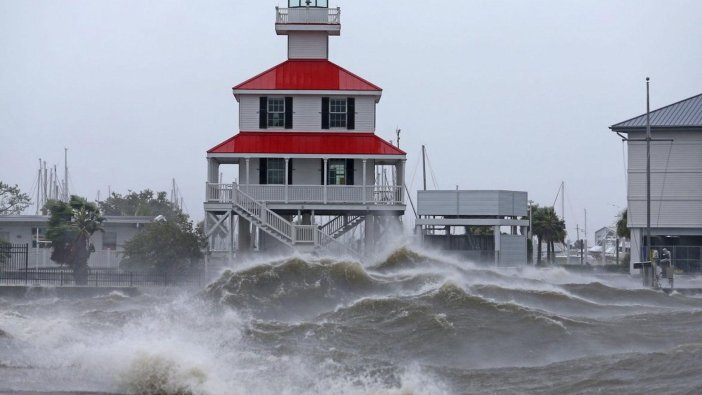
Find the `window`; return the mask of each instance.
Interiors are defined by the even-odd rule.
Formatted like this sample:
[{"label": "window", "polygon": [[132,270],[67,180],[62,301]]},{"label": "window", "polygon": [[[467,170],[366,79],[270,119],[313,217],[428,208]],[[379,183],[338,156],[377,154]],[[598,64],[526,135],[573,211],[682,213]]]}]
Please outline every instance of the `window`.
[{"label": "window", "polygon": [[332,98],[330,101],[330,128],[347,128],[347,99],[336,99]]},{"label": "window", "polygon": [[42,228],[33,227],[31,228],[32,236],[32,248],[51,248],[51,242],[45,238],[45,233],[46,229]]},{"label": "window", "polygon": [[285,102],[284,98],[268,98],[268,121],[267,123],[268,127],[285,127]]},{"label": "window", "polygon": [[346,159],[330,159],[328,162],[328,180],[327,185],[347,185],[346,163]]},{"label": "window", "polygon": [[291,8],[300,7],[307,7],[305,6],[314,7],[318,7],[327,8],[328,6],[328,0],[290,0],[288,1],[290,9]]},{"label": "window", "polygon": [[267,184],[274,184],[281,185],[285,183],[285,163],[284,159],[275,158],[273,159],[266,159],[267,163],[266,170],[267,168],[266,180]]},{"label": "window", "polygon": [[117,246],[117,236],[116,232],[104,232],[103,235],[103,240],[102,244],[103,250],[116,250]]},{"label": "window", "polygon": [[322,97],[322,108],[321,127],[323,130],[333,128],[337,129],[342,128],[349,130],[355,130],[355,98],[351,97],[345,98],[338,98]]}]

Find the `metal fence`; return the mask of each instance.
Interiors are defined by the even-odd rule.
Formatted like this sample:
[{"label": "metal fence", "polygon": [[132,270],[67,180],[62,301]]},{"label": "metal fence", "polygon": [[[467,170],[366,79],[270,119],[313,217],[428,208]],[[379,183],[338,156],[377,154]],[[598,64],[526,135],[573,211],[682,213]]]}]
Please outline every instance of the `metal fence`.
[{"label": "metal fence", "polygon": [[28,254],[29,244],[18,244],[0,243],[0,279],[4,278],[6,274],[13,277],[21,273],[26,277],[29,263],[29,252]]},{"label": "metal fence", "polygon": [[0,285],[53,286],[74,286],[78,285],[96,287],[202,287],[206,281],[204,271],[197,271],[190,273],[148,272],[125,271],[114,268],[89,268],[86,284],[77,284],[74,278],[72,270],[65,267],[31,267],[29,260],[29,245],[18,245],[0,244]]},{"label": "metal fence", "polygon": [[665,248],[669,250],[671,254],[671,259],[672,263],[676,269],[686,273],[698,273],[702,272],[702,246],[673,246],[657,245],[653,244],[653,248],[659,251],[659,256],[660,258],[662,249]]}]

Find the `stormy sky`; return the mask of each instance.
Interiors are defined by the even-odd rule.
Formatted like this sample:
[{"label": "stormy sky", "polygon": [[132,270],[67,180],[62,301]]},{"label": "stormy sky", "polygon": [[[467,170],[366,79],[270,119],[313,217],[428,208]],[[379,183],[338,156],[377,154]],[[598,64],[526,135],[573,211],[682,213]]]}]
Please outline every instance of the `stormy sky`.
[{"label": "stormy sky", "polygon": [[[575,239],[575,225],[583,226],[586,208],[591,241],[595,229],[610,224],[626,202],[625,169],[622,143],[607,127],[645,112],[645,76],[652,77],[652,107],[657,108],[702,92],[702,2],[697,0],[467,1],[444,2],[348,0],[335,2],[342,7],[342,36],[331,39],[331,60],[385,89],[378,108],[377,134],[393,140],[396,126],[402,129],[401,147],[408,152],[407,182],[414,190],[421,185],[420,146],[425,143],[439,189],[523,189],[540,205],[552,205],[561,181],[566,182],[566,217],[570,239]],[[237,106],[230,87],[286,59],[286,38],[274,35],[274,7],[285,1],[79,0],[0,0],[0,180],[34,193],[39,157],[62,168],[64,147],[69,148],[70,192],[94,199],[110,190],[121,193],[148,188],[169,191],[174,177],[181,190],[187,210],[194,219],[202,219],[206,174],[205,151],[238,132]]]}]

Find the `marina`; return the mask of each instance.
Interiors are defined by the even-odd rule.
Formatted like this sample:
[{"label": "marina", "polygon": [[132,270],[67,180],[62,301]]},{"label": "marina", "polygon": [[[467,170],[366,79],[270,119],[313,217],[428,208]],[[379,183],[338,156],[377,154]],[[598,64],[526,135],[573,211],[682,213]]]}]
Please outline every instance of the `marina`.
[{"label": "marina", "polygon": [[[283,2],[124,3],[107,0],[99,5],[67,2],[6,5],[11,19],[0,11],[0,26],[7,26],[7,73],[0,73],[0,89],[10,99],[0,117],[4,140],[0,155],[0,395],[196,395],[693,394],[702,391],[702,94],[668,86],[695,87],[698,63],[678,50],[694,45],[683,38],[699,31],[700,4],[571,3],[461,2],[445,5],[380,2],[349,4],[326,0],[290,0]],[[29,153],[41,157],[38,171],[23,168]],[[642,72],[666,72],[645,82],[645,110]],[[657,44],[658,56],[640,56]],[[665,22],[649,23],[665,13]]]}]

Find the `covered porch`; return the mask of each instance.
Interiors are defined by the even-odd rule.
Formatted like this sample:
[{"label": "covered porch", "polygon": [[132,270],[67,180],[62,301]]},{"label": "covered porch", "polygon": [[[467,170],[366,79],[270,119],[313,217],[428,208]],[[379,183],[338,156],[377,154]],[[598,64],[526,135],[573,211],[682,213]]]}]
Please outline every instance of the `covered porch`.
[{"label": "covered porch", "polygon": [[[206,187],[206,204],[231,203],[237,190],[258,201],[278,205],[335,205],[368,206],[405,206],[404,184],[406,153],[371,133],[358,133],[242,132],[207,152],[208,172]],[[227,179],[222,177],[221,167],[237,166]]]}]

